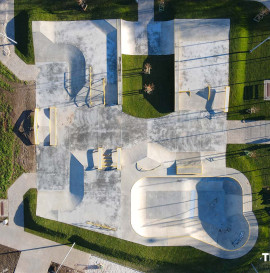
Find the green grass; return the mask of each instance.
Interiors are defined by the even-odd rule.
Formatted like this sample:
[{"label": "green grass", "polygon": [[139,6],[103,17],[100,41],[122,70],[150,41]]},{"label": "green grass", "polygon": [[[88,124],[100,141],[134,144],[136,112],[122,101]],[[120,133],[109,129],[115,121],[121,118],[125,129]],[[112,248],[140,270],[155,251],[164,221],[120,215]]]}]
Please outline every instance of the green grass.
[{"label": "green grass", "polygon": [[9,83],[8,83],[4,80],[0,78],[0,88],[1,88],[7,91],[13,92],[14,90]]},{"label": "green grass", "polygon": [[10,82],[20,83],[22,81],[18,79],[7,67],[0,62],[0,75],[1,75],[7,80]]},{"label": "green grass", "polygon": [[21,82],[7,67],[0,62],[0,88],[1,88],[7,91],[12,92],[14,91],[14,89],[10,84],[10,82],[17,83]]},{"label": "green grass", "polygon": [[114,19],[121,18],[127,20],[137,20],[137,4],[135,0],[113,0],[115,1],[107,0],[87,0],[88,7],[86,11],[82,11],[75,0],[58,1],[52,0],[15,0],[14,8],[15,16],[15,39],[18,43],[16,47],[16,52],[19,56],[22,59],[27,63],[34,63],[34,54],[32,32],[32,21],[47,21],[82,20],[105,19]]},{"label": "green grass", "polygon": [[[151,118],[160,117],[174,111],[174,55],[158,56],[144,56],[122,55],[123,69],[123,111],[128,114],[142,118]],[[152,94],[146,94],[144,91],[144,84],[154,83],[155,88]],[[150,63],[152,68],[150,76],[143,73],[142,72],[145,63]]]},{"label": "green grass", "polygon": [[11,121],[10,114],[12,109],[10,105],[7,101],[1,92],[0,99],[0,198],[7,198],[7,190],[10,186],[23,172],[23,168],[15,162],[15,160],[19,153],[19,149],[14,135],[13,128]]},{"label": "green grass", "polygon": [[[266,17],[264,21],[259,24],[251,24],[251,22],[247,28],[241,28],[237,35],[243,38],[238,38],[232,43],[231,48],[233,52],[243,52],[241,53],[233,53],[230,57],[230,84],[231,88],[229,119],[270,119],[270,101],[264,101],[264,86],[263,84],[264,80],[270,78],[270,72],[268,68],[270,65],[270,51],[269,44],[266,43],[251,53],[247,52],[270,35],[269,24],[270,26],[270,17]],[[250,114],[246,111],[252,107],[256,108],[256,113]],[[245,94],[249,92],[253,93],[253,98],[247,98]],[[256,99],[255,92],[259,92]]]},{"label": "green grass", "polygon": [[6,98],[3,89],[9,92],[13,92],[14,90],[8,82],[18,83],[22,83],[7,67],[0,63],[0,114],[0,198],[7,198],[7,190],[14,181],[23,173],[23,169],[20,165],[16,163],[16,159],[20,152],[20,150],[13,131],[13,127],[10,114],[11,116],[12,107],[9,102]]},{"label": "green grass", "polygon": [[[35,189],[32,189],[25,194],[24,198],[25,220],[25,229],[26,231],[60,243],[69,243],[76,242],[76,247],[81,250],[93,253],[117,262],[148,272],[179,272],[183,273],[204,272],[208,273],[229,272],[237,273],[248,272],[252,272],[251,262],[258,268],[266,266],[260,259],[261,253],[269,251],[269,228],[270,218],[267,212],[267,208],[270,208],[269,191],[261,189],[266,186],[270,186],[270,152],[270,145],[228,145],[227,152],[227,166],[233,168],[237,169],[245,174],[249,180],[251,184],[253,192],[253,209],[259,224],[259,235],[258,240],[254,248],[246,255],[241,258],[230,260],[224,260],[213,256],[190,247],[147,247],[94,232],[36,216],[36,205],[37,193]],[[255,157],[250,157],[245,154],[246,150],[253,151]]]},{"label": "green grass", "polygon": [[[265,269],[265,262],[258,260],[262,257],[261,253],[269,251],[270,233],[269,227],[270,221],[270,189],[268,189],[270,186],[270,145],[232,144],[234,145],[228,145],[227,150],[227,166],[236,169],[240,171],[248,178],[252,188],[253,200],[252,206],[259,225],[259,236],[255,247],[245,256],[241,259],[243,262],[243,271],[245,266],[248,268],[248,265],[252,262],[260,272],[269,272],[270,267],[268,266],[267,271],[260,270],[260,268]],[[246,151],[253,153],[252,157],[248,156],[245,152]]]}]

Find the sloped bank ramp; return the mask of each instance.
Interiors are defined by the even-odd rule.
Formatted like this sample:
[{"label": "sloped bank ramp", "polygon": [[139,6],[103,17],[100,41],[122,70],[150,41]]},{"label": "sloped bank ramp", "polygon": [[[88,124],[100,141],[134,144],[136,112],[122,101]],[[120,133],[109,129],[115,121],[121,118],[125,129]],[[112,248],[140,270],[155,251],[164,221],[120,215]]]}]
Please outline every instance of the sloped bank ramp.
[{"label": "sloped bank ramp", "polygon": [[[131,224],[136,233],[141,236],[155,240],[168,239],[168,245],[190,245],[211,253],[218,256],[224,257],[223,252],[230,252],[229,257],[225,258],[235,258],[243,255],[242,248],[246,247],[245,251],[246,253],[250,250],[247,243],[251,238],[255,237],[250,233],[258,231],[250,228],[250,220],[243,208],[244,200],[243,195],[245,194],[240,184],[234,179],[229,177],[146,177],[136,182],[131,191]],[[204,247],[211,248],[216,248],[216,254],[212,253],[214,251],[207,251]],[[251,211],[248,213],[254,216]]]}]

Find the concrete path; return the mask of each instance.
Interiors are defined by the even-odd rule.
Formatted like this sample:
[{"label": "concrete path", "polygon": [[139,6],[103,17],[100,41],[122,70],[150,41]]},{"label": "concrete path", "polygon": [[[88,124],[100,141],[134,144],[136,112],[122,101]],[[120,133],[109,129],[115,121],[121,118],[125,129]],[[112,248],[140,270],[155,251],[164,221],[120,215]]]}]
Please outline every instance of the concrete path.
[{"label": "concrete path", "polygon": [[[21,60],[15,53],[15,44],[7,39],[4,35],[0,35],[0,43],[1,47],[0,56],[0,61],[20,79],[23,80],[35,80],[38,72],[37,68],[33,65],[28,65]],[[0,33],[6,35],[14,40],[15,38],[14,14],[14,0],[5,0],[0,2]]]},{"label": "concrete path", "polygon": [[154,0],[138,0],[138,22],[134,22],[121,20],[121,37],[123,37],[121,40],[121,53],[129,55],[163,55],[174,54],[174,21],[154,21]]},{"label": "concrete path", "polygon": [[[29,174],[24,174],[18,178],[8,191],[9,207],[9,226],[0,226],[0,244],[17,249],[21,251],[21,255],[15,272],[20,273],[36,272],[45,273],[48,269],[51,261],[53,261],[60,264],[69,250],[71,246],[62,245],[55,242],[38,237],[24,231],[23,204],[23,195],[31,188],[36,188],[36,173],[31,173]],[[99,263],[103,264],[104,268],[108,272],[136,272],[136,271],[94,256],[75,249],[73,249],[67,259],[64,265],[86,272],[96,272],[97,264]],[[99,270],[98,272],[104,272]]]},{"label": "concrete path", "polygon": [[270,1],[268,0],[251,0],[249,1],[254,1],[262,3],[262,4],[270,10]]},{"label": "concrete path", "polygon": [[270,121],[265,120],[255,121],[250,121],[243,123],[242,121],[238,120],[228,120],[227,123],[227,143],[230,144],[239,144],[243,143],[250,144],[270,144]]},{"label": "concrete path", "polygon": [[138,21],[144,23],[144,24],[148,24],[151,20],[154,20],[154,0],[139,0],[138,3]]}]

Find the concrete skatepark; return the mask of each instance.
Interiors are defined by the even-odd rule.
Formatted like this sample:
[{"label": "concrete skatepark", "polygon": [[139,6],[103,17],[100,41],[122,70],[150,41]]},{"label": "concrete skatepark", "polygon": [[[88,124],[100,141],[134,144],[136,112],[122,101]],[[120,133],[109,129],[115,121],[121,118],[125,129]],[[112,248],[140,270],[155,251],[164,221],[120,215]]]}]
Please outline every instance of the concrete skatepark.
[{"label": "concrete skatepark", "polygon": [[[38,190],[37,215],[99,232],[148,246],[192,246],[219,257],[232,259],[243,256],[255,245],[258,232],[257,222],[252,210],[252,197],[250,184],[245,176],[236,170],[226,168],[227,116],[225,109],[229,67],[229,37],[230,21],[226,19],[202,20],[183,19],[165,22],[154,22],[152,13],[139,13],[139,21],[107,20],[52,22],[32,22],[36,67],[40,70],[37,78],[35,128],[37,160],[37,186]],[[154,119],[141,119],[130,116],[122,112],[122,54],[133,55],[158,55],[175,54],[175,112],[163,117]]]}]

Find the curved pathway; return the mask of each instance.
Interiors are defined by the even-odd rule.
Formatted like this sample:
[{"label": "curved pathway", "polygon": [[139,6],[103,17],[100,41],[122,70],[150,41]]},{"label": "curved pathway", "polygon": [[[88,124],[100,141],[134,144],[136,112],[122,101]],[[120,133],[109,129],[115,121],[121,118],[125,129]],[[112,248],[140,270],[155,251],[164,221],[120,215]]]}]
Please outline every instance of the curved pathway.
[{"label": "curved pathway", "polygon": [[260,2],[262,4],[270,10],[270,1],[268,0],[251,0],[249,1],[253,1]]}]

